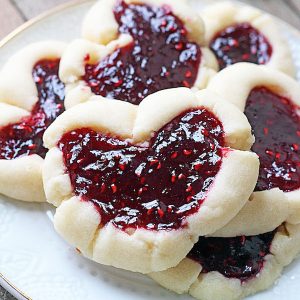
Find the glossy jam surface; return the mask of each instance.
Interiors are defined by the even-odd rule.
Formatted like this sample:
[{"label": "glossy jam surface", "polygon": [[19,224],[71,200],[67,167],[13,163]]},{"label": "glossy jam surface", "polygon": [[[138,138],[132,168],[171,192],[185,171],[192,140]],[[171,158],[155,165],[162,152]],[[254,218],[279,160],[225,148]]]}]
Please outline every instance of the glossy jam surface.
[{"label": "glossy jam surface", "polygon": [[269,254],[272,241],[276,232],[276,231],[271,232],[255,236],[242,236],[230,238],[200,237],[199,241],[194,246],[188,255],[188,257],[200,263],[203,266],[202,273],[207,273],[213,271],[217,271],[228,278],[237,278],[243,281],[245,281],[254,277],[260,272],[263,267],[265,256]]},{"label": "glossy jam surface", "polygon": [[258,154],[260,159],[260,167],[259,178],[255,190],[260,191],[278,187],[284,191],[290,191],[300,188],[300,119],[298,115],[299,107],[295,107],[289,99],[282,97],[263,87],[259,87],[252,90],[247,100],[246,104],[245,113],[253,129],[254,134],[256,138],[255,143],[251,149]]},{"label": "glossy jam surface", "polygon": [[42,136],[47,127],[53,122],[56,117],[64,111],[64,84],[59,80],[58,76],[59,60],[42,60],[35,65],[33,69],[33,78],[38,91],[38,101],[33,108],[30,116],[23,118],[20,122],[8,125],[0,128],[0,159],[5,159],[10,160],[25,155],[37,154],[44,158],[47,151],[43,146]]},{"label": "glossy jam surface", "polygon": [[200,64],[201,52],[198,45],[189,41],[187,37],[187,32],[181,20],[174,16],[168,6],[157,7],[145,5],[132,4],[128,5],[120,0],[114,8],[114,12],[115,18],[119,25],[119,32],[124,34],[130,34],[133,38],[133,42],[122,48],[118,49],[95,65],[91,64],[87,64],[85,68],[85,74],[83,78],[95,94],[130,102],[134,104],[138,104],[148,95],[162,89],[186,86],[190,87],[194,85],[198,72],[198,68]]},{"label": "glossy jam surface", "polygon": [[240,62],[249,62],[261,65],[265,64],[269,61],[272,54],[272,47],[265,36],[261,34],[258,30],[254,28],[248,23],[241,23],[227,27],[216,35],[210,43],[210,48],[216,56],[219,63],[220,70],[230,65]]},{"label": "glossy jam surface", "polygon": [[222,124],[210,113],[205,108],[187,112],[177,117],[157,132],[147,145],[134,145],[127,141],[97,133],[90,129],[78,129],[65,134],[58,145],[63,153],[65,164],[73,186],[75,194],[80,196],[84,200],[93,202],[101,215],[101,225],[111,222],[117,227],[125,230],[129,228],[143,228],[156,230],[163,229],[175,229],[185,225],[185,217],[197,211],[203,201],[214,179],[220,168],[222,160],[222,148],[224,141]]}]

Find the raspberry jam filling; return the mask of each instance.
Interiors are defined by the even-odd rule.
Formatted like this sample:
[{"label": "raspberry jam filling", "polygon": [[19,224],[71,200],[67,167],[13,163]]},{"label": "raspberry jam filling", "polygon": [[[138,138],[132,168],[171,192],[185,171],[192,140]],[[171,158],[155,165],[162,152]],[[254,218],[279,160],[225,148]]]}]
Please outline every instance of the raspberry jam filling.
[{"label": "raspberry jam filling", "polygon": [[270,254],[270,250],[272,241],[276,232],[276,229],[275,231],[255,236],[242,236],[230,238],[200,237],[198,242],[194,246],[188,255],[188,257],[198,262],[203,266],[202,273],[207,273],[213,271],[217,271],[228,278],[237,278],[242,281],[246,281],[254,277],[259,274],[264,265],[266,255]]},{"label": "raspberry jam filling", "polygon": [[66,168],[71,180],[75,195],[80,196],[82,200],[93,202],[101,215],[101,226],[110,222],[119,228],[125,230],[129,228],[142,228],[158,230],[176,229],[185,225],[185,218],[198,211],[201,204],[205,199],[211,185],[221,166],[222,158],[222,148],[224,144],[224,134],[222,125],[213,114],[202,107],[182,114],[174,119],[158,131],[149,142],[148,145],[134,145],[127,140],[123,140],[111,136],[103,135],[87,128],[79,129],[66,133],[59,142],[58,146],[62,151]]},{"label": "raspberry jam filling", "polygon": [[216,56],[219,64],[220,70],[230,65],[240,62],[249,62],[261,65],[265,64],[269,61],[272,54],[272,47],[264,35],[247,23],[240,23],[228,27],[216,34],[210,44],[210,48]]},{"label": "raspberry jam filling", "polygon": [[7,125],[1,128],[0,129],[0,159],[10,160],[25,155],[37,154],[44,158],[48,149],[43,147],[43,142],[42,137],[46,129],[55,119],[59,115],[64,111],[64,84],[58,79],[59,59],[50,60],[46,59],[38,62],[34,67],[32,72],[33,78],[37,88],[38,94],[38,102],[34,105],[30,116],[22,118],[21,122]]},{"label": "raspberry jam filling", "polygon": [[300,119],[298,114],[299,110],[290,100],[276,94],[264,87],[259,87],[252,90],[248,97],[246,104],[245,113],[253,129],[256,139],[254,144],[252,150],[259,155],[260,161],[260,167],[259,178],[256,187],[257,191],[267,190],[277,187],[286,192],[295,190],[300,187]]},{"label": "raspberry jam filling", "polygon": [[119,33],[124,34],[130,34],[134,41],[124,47],[118,49],[108,56],[96,64],[86,64],[83,79],[95,94],[130,102],[134,104],[138,104],[148,95],[163,89],[179,87],[192,87],[195,83],[201,58],[201,51],[198,45],[189,41],[187,36],[187,32],[181,20],[173,14],[168,6],[157,7],[153,6],[134,4],[127,5],[124,1],[119,1],[114,8],[115,19],[119,25]]}]

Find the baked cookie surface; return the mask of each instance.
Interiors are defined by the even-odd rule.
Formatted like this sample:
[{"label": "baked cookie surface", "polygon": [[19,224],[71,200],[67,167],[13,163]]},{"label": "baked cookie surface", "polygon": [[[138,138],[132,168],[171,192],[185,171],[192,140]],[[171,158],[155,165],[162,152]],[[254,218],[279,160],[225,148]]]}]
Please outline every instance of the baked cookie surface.
[{"label": "baked cookie surface", "polygon": [[[278,211],[288,211],[287,221],[294,224],[299,223],[300,209],[299,211],[300,197],[299,186],[300,188],[299,165],[300,158],[299,150],[300,136],[299,115],[298,115],[300,100],[299,101],[300,85],[294,79],[280,72],[264,66],[259,66],[247,63],[239,63],[221,71],[210,83],[208,89],[218,94],[244,111],[250,123],[253,127],[253,132],[256,138],[252,150],[258,154],[260,158],[260,172],[255,192],[252,196],[251,200],[261,193],[263,193],[263,199],[271,202],[274,197],[274,191],[279,190],[284,192],[283,200],[280,209],[278,206]],[[269,223],[278,219],[276,212],[273,219],[270,213]],[[261,227],[261,232],[245,232],[242,234],[254,234],[264,232],[263,227]],[[252,210],[256,211],[254,205]]]},{"label": "baked cookie surface", "polygon": [[58,75],[59,64],[60,58],[65,48],[65,44],[57,41],[46,41],[29,45],[10,58],[3,68],[0,73],[0,104],[1,108],[0,135],[0,192],[6,195],[19,200],[36,202],[45,201],[45,197],[42,180],[42,164],[47,151],[43,146],[42,136],[45,130],[64,109],[64,84],[59,80]]},{"label": "baked cookie surface", "polygon": [[203,43],[204,29],[202,19],[183,1],[178,0],[172,1],[167,0],[151,1],[127,1],[111,0],[107,1],[98,1],[91,9],[87,15],[83,24],[83,35],[84,39],[75,41],[69,45],[62,59],[60,75],[68,88],[66,103],[67,108],[81,102],[85,102],[91,95],[100,95],[112,99],[117,99],[138,104],[148,95],[163,89],[181,87],[194,87],[200,89],[204,87],[217,68],[216,60],[207,48],[202,48]]},{"label": "baked cookie surface", "polygon": [[205,35],[206,44],[212,51],[215,55],[218,61],[220,70],[226,67],[239,62],[249,62],[261,65],[265,65],[279,70],[291,76],[295,77],[295,69],[291,53],[287,43],[281,35],[275,21],[270,15],[252,7],[228,1],[213,4],[206,7],[201,15],[204,21],[206,30]]},{"label": "baked cookie surface", "polygon": [[215,94],[205,91],[194,93],[185,87],[158,92],[147,97],[137,106],[121,101],[108,101],[98,96],[87,103],[79,105],[65,112],[49,127],[44,136],[45,145],[49,149],[43,171],[44,185],[48,201],[58,207],[54,221],[56,229],[66,240],[76,247],[86,256],[100,263],[144,273],[162,270],[175,265],[189,252],[199,235],[212,233],[223,226],[238,213],[250,195],[254,187],[258,170],[258,160],[255,154],[247,151],[253,142],[250,127],[244,115],[232,106],[224,105]]}]

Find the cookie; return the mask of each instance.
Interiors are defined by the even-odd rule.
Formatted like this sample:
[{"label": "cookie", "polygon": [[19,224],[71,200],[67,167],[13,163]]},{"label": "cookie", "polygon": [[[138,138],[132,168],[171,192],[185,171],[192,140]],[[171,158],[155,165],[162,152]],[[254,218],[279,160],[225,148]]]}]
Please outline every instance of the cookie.
[{"label": "cookie", "polygon": [[261,65],[265,65],[279,70],[291,76],[295,76],[295,69],[290,50],[287,43],[282,36],[280,30],[271,16],[255,8],[241,4],[226,1],[207,6],[204,10],[202,14],[206,29],[205,36],[206,43],[215,55],[218,61],[220,70],[228,66],[238,62],[249,62]]},{"label": "cookie", "polygon": [[92,100],[69,109],[59,117],[47,130],[44,135],[44,142],[48,150],[43,170],[44,185],[48,201],[58,207],[54,219],[55,228],[69,243],[76,247],[87,257],[97,262],[137,272],[146,273],[163,270],[178,264],[192,248],[199,236],[212,233],[223,226],[238,213],[249,197],[254,188],[258,172],[258,159],[256,155],[248,151],[253,142],[250,125],[244,115],[232,105],[223,102],[214,94],[205,90],[195,93],[185,87],[157,92],[145,98],[139,106],[118,100],[110,101],[96,95]]},{"label": "cookie", "polygon": [[[286,220],[292,224],[296,224],[300,222],[300,125],[298,112],[300,103],[300,84],[285,74],[265,66],[259,66],[248,63],[240,63],[229,67],[218,73],[210,83],[208,89],[220,95],[229,102],[236,105],[242,111],[244,111],[252,127],[256,140],[252,149],[260,158],[260,171],[258,181],[252,199],[264,191],[264,199],[269,198],[272,202],[274,190],[279,189],[284,192],[285,196],[282,202],[282,208],[277,208],[283,211],[288,208],[288,216]],[[268,222],[272,222],[272,211]],[[258,223],[258,228],[263,229],[262,224]],[[274,222],[277,217],[274,212]],[[249,231],[242,234],[251,234]]]},{"label": "cookie", "polygon": [[188,293],[197,299],[206,300],[237,300],[265,289],[271,286],[280,275],[284,267],[288,265],[298,254],[300,250],[300,225],[294,225],[285,223],[269,232],[263,234],[252,236],[243,236],[223,238],[213,237],[201,237],[187,256],[177,267],[165,271],[149,274],[153,279],[164,287],[180,294],[189,292]]},{"label": "cookie", "polygon": [[46,41],[28,45],[10,58],[4,66],[0,73],[0,150],[0,193],[19,200],[38,202],[45,201],[45,197],[42,180],[42,166],[47,150],[43,146],[42,136],[45,130],[58,115],[64,111],[64,84],[58,79],[58,71],[60,58],[65,48],[65,44],[57,41]]},{"label": "cookie", "polygon": [[148,95],[167,88],[186,87],[200,89],[204,87],[217,70],[217,63],[215,58],[208,48],[203,47],[204,28],[202,20],[183,0],[139,0],[135,1],[127,0],[101,0],[96,3],[88,13],[83,24],[83,39],[73,41],[68,47],[62,59],[60,71],[60,76],[67,87],[66,108],[88,100],[93,95],[100,95],[112,99],[116,99],[138,104]]}]

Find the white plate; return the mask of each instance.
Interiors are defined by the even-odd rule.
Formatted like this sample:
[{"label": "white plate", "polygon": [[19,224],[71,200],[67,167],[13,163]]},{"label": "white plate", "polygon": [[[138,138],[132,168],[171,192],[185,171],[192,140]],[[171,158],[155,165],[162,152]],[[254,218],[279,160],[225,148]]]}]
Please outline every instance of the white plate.
[{"label": "white plate", "polygon": [[[109,300],[126,300],[193,299],[187,295],[179,296],[169,292],[160,287],[145,276],[95,264],[77,254],[75,250],[69,246],[55,233],[50,220],[53,213],[52,208],[44,204],[27,204],[7,199],[1,195],[0,200],[0,273],[25,295],[35,300],[53,300],[57,299],[70,300],[94,300],[98,299]],[[81,19],[93,2],[89,1],[84,3],[79,3],[62,8],[56,12],[42,18],[23,29],[16,35],[2,43],[0,50],[0,64],[1,66],[10,55],[30,42],[46,39],[59,39],[69,41],[79,36]],[[300,273],[300,259],[285,269],[284,274],[273,288],[248,299],[258,300],[295,300],[299,296]],[[280,25],[288,40],[294,55],[298,70],[300,76],[300,34],[294,29],[288,25],[279,21]],[[13,287],[3,280],[0,275],[0,283],[8,289],[19,299],[26,299]],[[198,8],[210,0],[191,0],[192,4]]]}]

